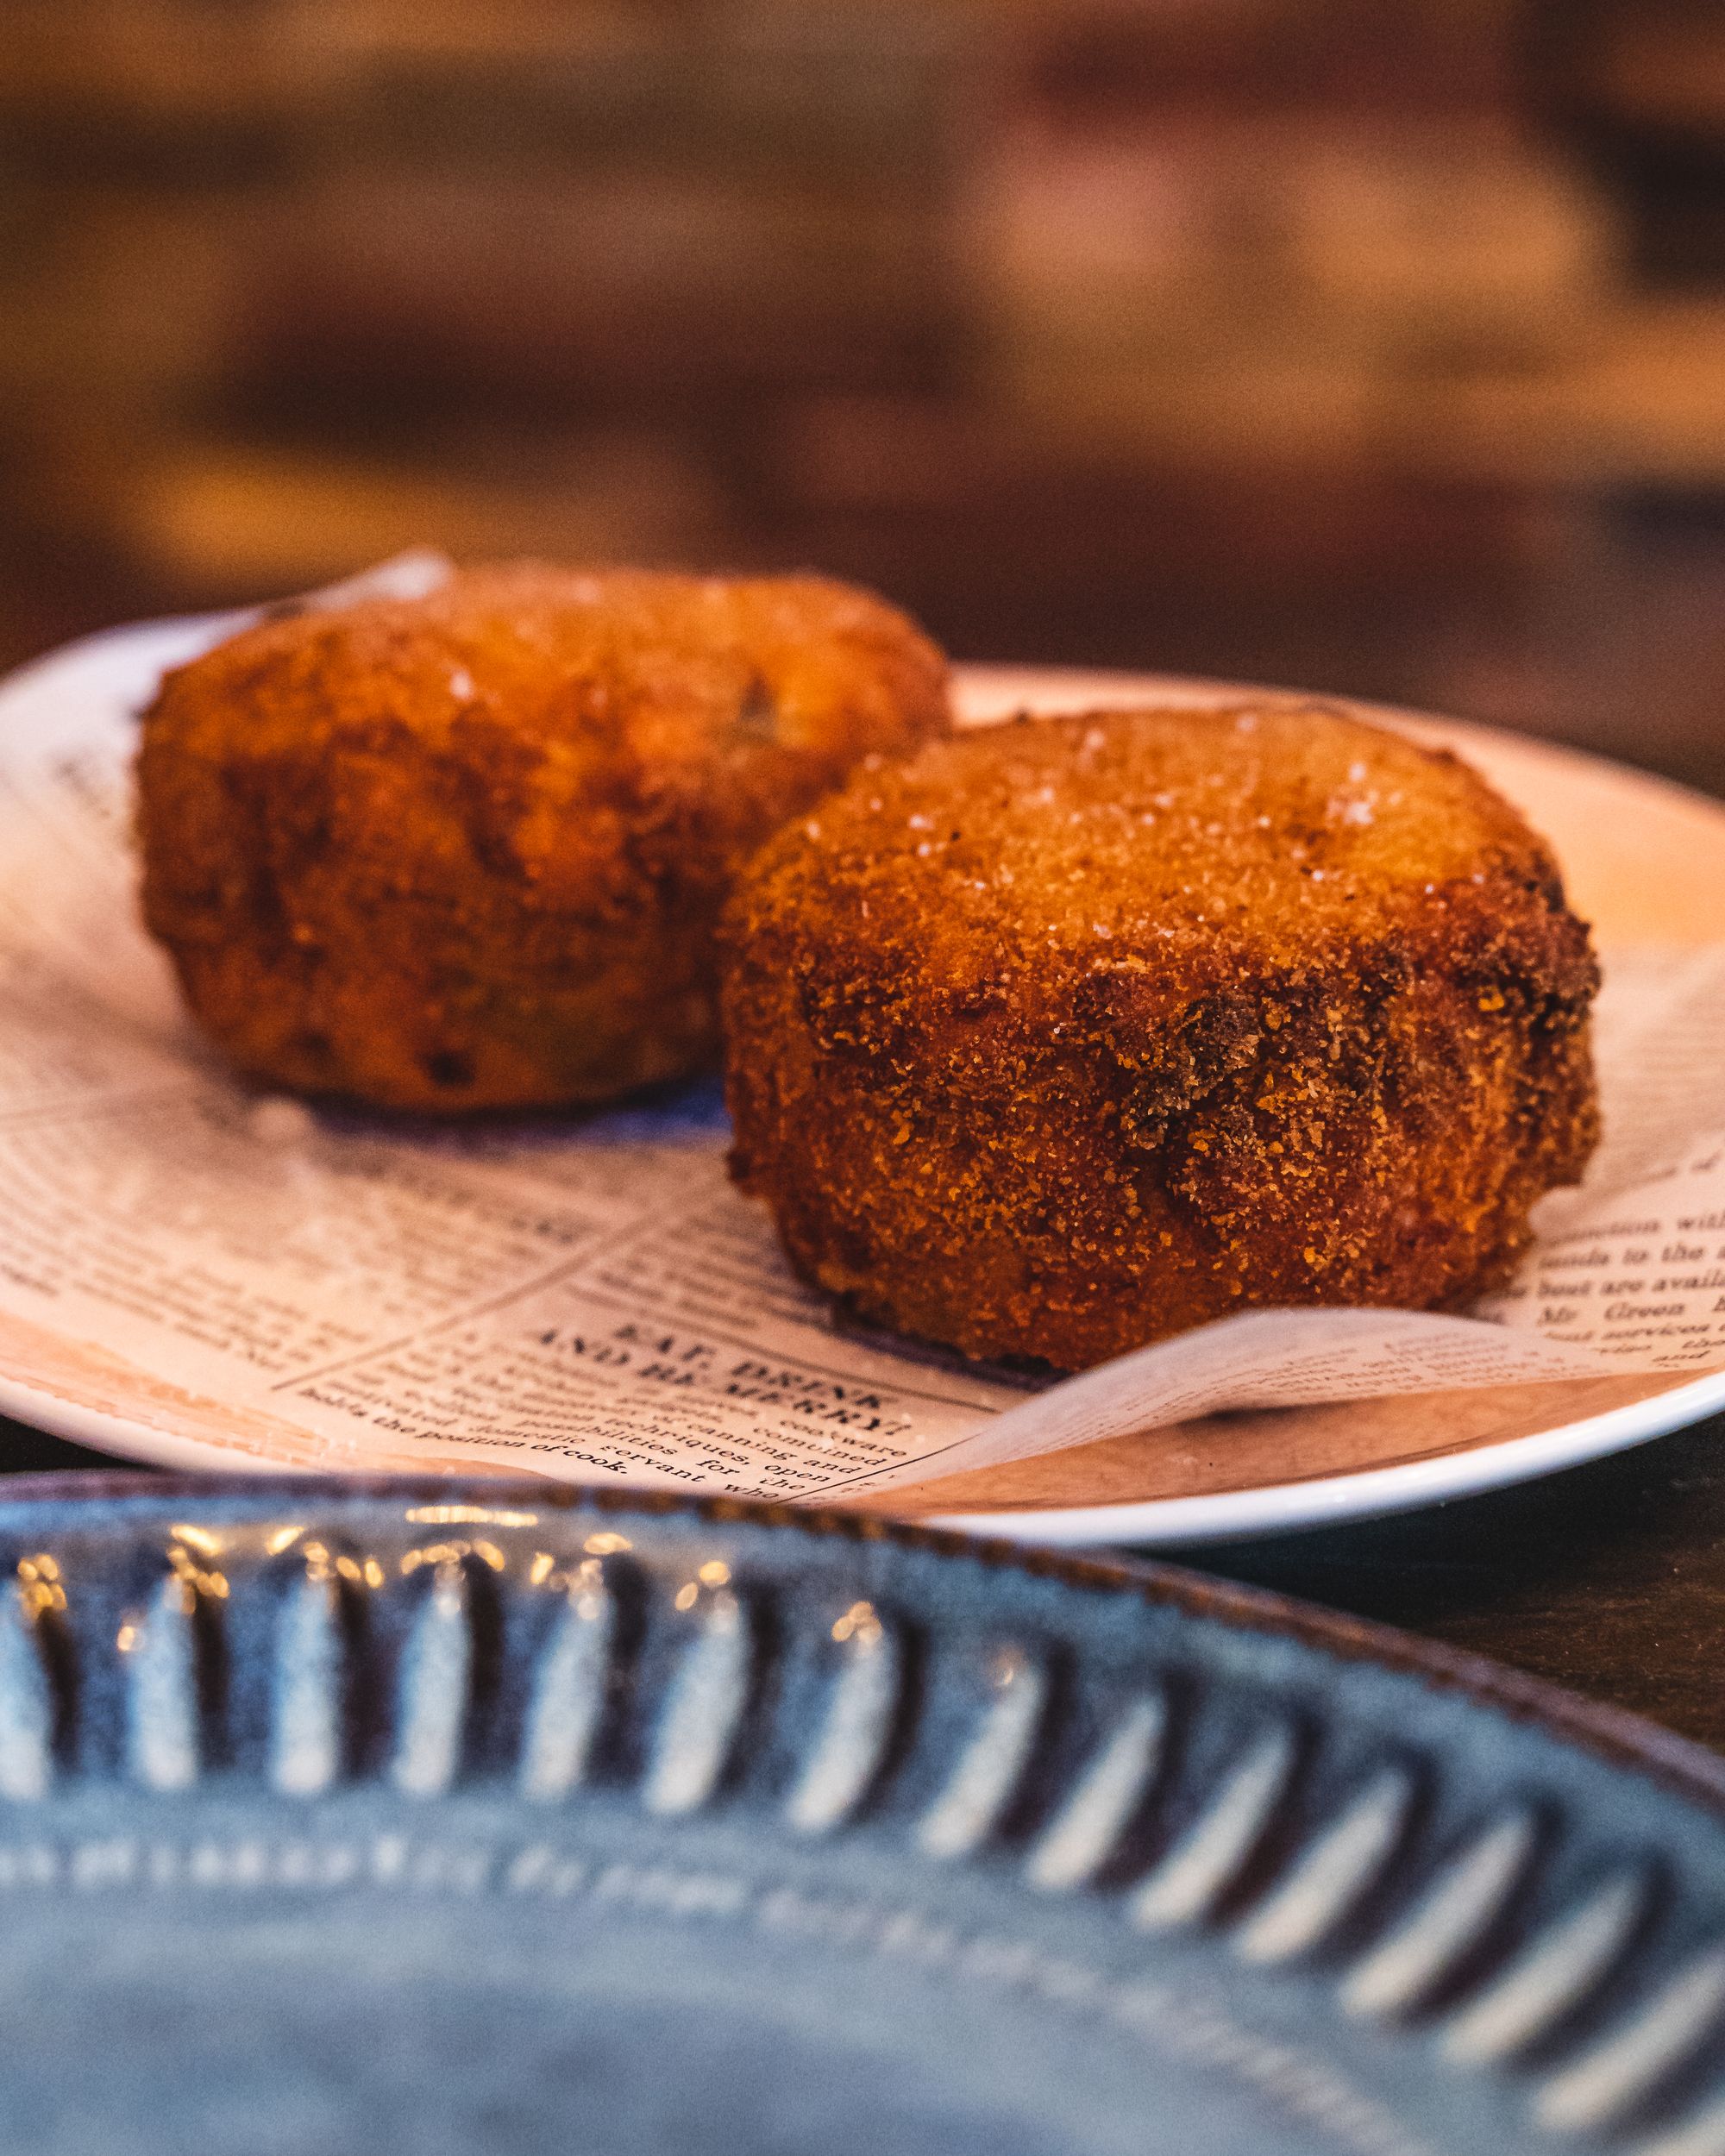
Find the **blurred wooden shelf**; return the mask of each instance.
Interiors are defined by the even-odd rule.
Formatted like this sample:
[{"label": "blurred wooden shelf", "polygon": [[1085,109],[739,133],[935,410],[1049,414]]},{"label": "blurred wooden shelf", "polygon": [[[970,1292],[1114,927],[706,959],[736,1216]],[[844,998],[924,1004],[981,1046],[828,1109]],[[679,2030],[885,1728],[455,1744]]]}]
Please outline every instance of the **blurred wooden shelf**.
[{"label": "blurred wooden shelf", "polygon": [[511,485],[493,476],[331,454],[289,454],[238,444],[198,442],[139,460],[97,512],[104,539],[149,582],[201,603],[314,586],[415,546],[433,546],[466,561],[523,554],[599,561],[673,562],[703,557],[722,543],[722,522],[706,473],[654,439],[543,445],[537,474]]}]

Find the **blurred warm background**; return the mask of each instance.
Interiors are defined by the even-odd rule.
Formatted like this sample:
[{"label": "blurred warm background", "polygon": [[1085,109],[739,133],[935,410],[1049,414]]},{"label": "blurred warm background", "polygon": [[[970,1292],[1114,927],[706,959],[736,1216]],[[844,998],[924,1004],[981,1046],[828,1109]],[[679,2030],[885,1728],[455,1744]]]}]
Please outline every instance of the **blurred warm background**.
[{"label": "blurred warm background", "polygon": [[0,0],[0,661],[117,617],[264,595],[324,580],[417,541],[467,556],[518,550],[692,564],[812,564],[871,581],[914,609],[961,655],[1170,667],[1388,695],[1574,738],[1725,791],[1725,9],[1717,0]]}]

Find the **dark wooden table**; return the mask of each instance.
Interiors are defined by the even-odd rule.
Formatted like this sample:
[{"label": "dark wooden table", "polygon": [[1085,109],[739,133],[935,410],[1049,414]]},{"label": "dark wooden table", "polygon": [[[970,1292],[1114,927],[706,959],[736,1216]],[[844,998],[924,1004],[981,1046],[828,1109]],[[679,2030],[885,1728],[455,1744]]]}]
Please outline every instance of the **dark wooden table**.
[{"label": "dark wooden table", "polygon": [[[1725,1416],[1614,1457],[1502,1492],[1391,1519],[1277,1539],[1172,1552],[1181,1561],[1397,1626],[1483,1654],[1640,1714],[1690,1737],[1725,1751]],[[113,1467],[115,1462],[0,1419],[0,1454],[9,1472]]]},{"label": "dark wooden table", "polygon": [[1379,1521],[1182,1553],[1182,1561],[1382,1621],[1490,1657],[1640,1714],[1725,1752],[1725,1415],[1609,1458],[1509,1489]]}]

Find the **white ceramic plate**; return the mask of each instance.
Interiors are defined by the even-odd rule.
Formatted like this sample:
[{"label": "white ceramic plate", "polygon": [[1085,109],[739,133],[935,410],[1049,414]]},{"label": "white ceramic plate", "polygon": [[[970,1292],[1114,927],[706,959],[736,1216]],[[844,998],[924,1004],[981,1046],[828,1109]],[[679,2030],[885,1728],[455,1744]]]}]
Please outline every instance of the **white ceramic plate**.
[{"label": "white ceramic plate", "polygon": [[[1406,1509],[1524,1480],[1643,1441],[1725,1407],[1725,1372],[1692,1380],[1621,1377],[1236,1415],[1087,1447],[900,1492],[892,1508],[1026,1541],[1163,1545],[1266,1533]],[[1725,943],[1725,806],[1646,775],[1562,749],[1468,725],[1364,707],[1371,715],[1461,749],[1554,842],[1575,903],[1607,942]],[[298,1468],[302,1462],[252,1455],[65,1395],[50,1372],[15,1366],[0,1382],[0,1409],[79,1444],[177,1469]],[[1254,693],[1238,686],[1147,676],[974,667],[959,671],[961,704],[971,718],[1149,700],[1211,703]],[[189,624],[160,624],[119,634],[166,659],[180,655]]]}]

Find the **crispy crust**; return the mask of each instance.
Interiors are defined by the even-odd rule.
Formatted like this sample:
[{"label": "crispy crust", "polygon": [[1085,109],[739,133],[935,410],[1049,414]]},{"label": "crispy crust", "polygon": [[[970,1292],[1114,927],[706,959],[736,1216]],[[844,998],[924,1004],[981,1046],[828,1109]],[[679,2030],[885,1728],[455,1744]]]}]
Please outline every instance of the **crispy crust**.
[{"label": "crispy crust", "polygon": [[528,564],[465,573],[420,600],[380,599],[262,623],[167,677],[145,719],[137,777],[145,920],[173,956],[191,1010],[241,1069],[289,1087],[430,1112],[593,1102],[712,1065],[718,1056],[713,924],[737,864],[775,828],[838,781],[867,751],[909,749],[948,725],[943,657],[906,618],[866,592],[812,578],[725,581],[628,572],[593,574]]},{"label": "crispy crust", "polygon": [[1074,1369],[1247,1305],[1463,1306],[1502,1277],[1527,1238],[1528,1207],[1548,1188],[1578,1180],[1597,1136],[1586,1018],[1598,978],[1585,927],[1567,911],[1552,857],[1516,813],[1460,761],[1317,706],[1215,712],[1151,711],[1019,722],[935,744],[900,768],[865,772],[762,849],[727,911],[724,1005],[736,1178],[769,1205],[797,1269],[868,1318],[985,1357],[1029,1357]]}]

